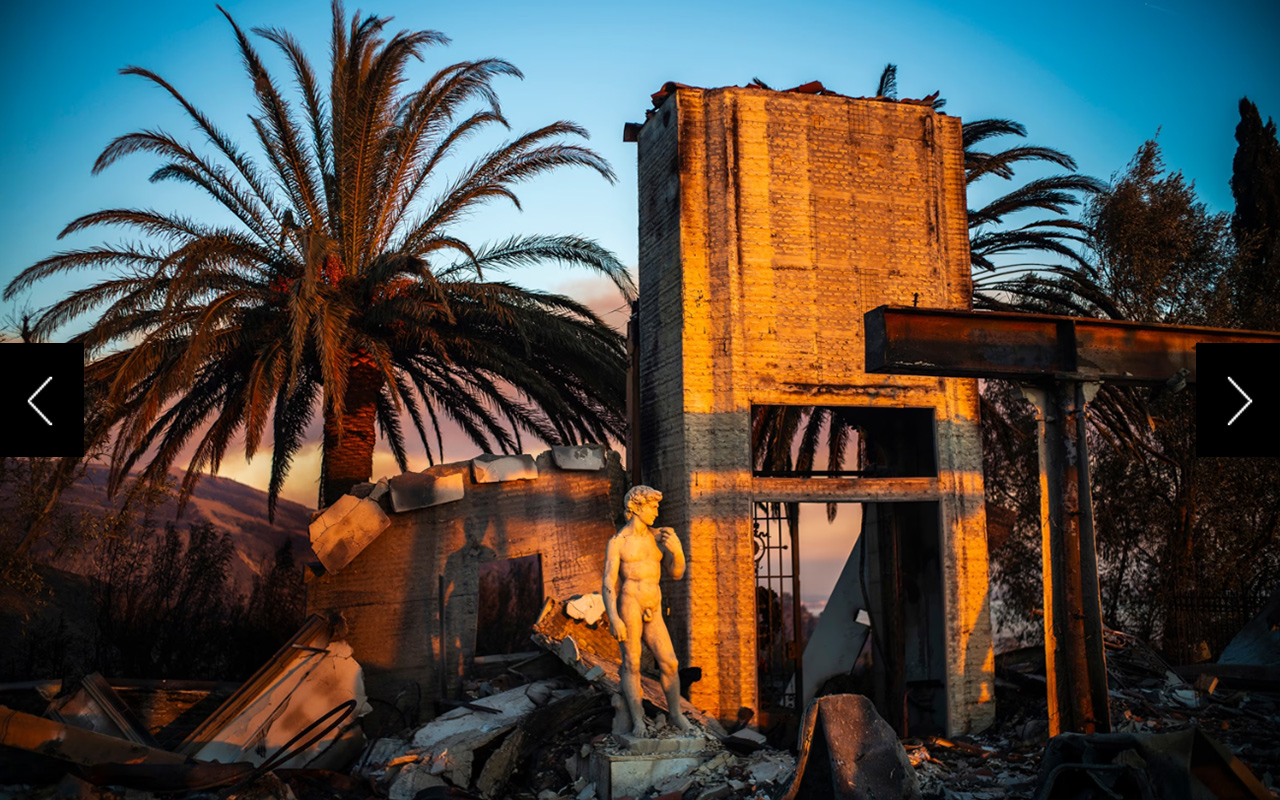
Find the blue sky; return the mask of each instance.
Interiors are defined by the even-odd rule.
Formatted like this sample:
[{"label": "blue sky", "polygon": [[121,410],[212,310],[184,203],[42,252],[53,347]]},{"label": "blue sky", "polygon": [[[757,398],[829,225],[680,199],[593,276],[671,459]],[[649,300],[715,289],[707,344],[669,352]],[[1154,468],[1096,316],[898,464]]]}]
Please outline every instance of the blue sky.
[{"label": "blue sky", "polygon": [[[615,186],[585,172],[552,176],[522,190],[524,213],[498,206],[469,222],[464,233],[477,242],[515,232],[579,233],[596,238],[634,266],[636,250],[635,150],[620,140],[624,122],[642,120],[650,95],[669,79],[700,86],[741,85],[757,77],[780,89],[815,79],[850,96],[872,92],[884,63],[899,64],[899,94],[914,98],[938,90],[948,101],[945,111],[963,118],[1008,117],[1026,124],[1030,142],[1057,147],[1075,156],[1083,171],[1105,178],[1124,167],[1142,142],[1159,131],[1166,162],[1195,181],[1201,197],[1215,210],[1231,211],[1230,176],[1238,98],[1248,94],[1266,116],[1280,117],[1280,4],[1270,0],[955,2],[630,3],[502,2],[437,3],[370,0],[363,10],[396,17],[391,30],[432,28],[450,35],[453,45],[429,51],[419,78],[453,61],[499,55],[524,70],[526,80],[503,79],[497,88],[516,132],[564,118],[590,129],[592,145],[612,162],[620,178]],[[134,63],[162,74],[249,148],[250,92],[229,27],[212,2],[134,0],[126,4],[72,2],[9,6],[0,57],[8,80],[0,133],[4,252],[0,259],[0,283],[59,248],[89,246],[113,238],[99,230],[56,241],[58,230],[79,214],[114,205],[207,214],[212,208],[187,188],[147,183],[156,161],[135,156],[94,177],[91,163],[113,136],[155,126],[194,140],[196,135],[168,98],[142,80],[117,75],[118,68]],[[297,35],[322,70],[327,56],[328,4],[314,0],[225,3],[243,27],[280,26]],[[0,322],[23,305],[39,309],[90,279],[80,275],[46,283],[16,303],[0,304]],[[528,285],[590,293],[581,275],[559,271],[515,276]]]}]

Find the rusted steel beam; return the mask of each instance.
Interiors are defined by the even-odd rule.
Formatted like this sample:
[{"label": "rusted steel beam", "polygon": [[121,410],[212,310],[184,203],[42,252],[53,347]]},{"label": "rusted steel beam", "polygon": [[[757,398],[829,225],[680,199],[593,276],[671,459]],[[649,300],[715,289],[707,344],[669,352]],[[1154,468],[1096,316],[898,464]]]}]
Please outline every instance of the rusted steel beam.
[{"label": "rusted steel beam", "polygon": [[920,478],[842,478],[817,480],[803,477],[756,477],[751,478],[750,489],[752,496],[761,501],[791,502],[877,502],[936,501],[947,493],[955,491],[954,480],[934,477]]},{"label": "rusted steel beam", "polygon": [[1021,380],[1065,378],[1130,385],[1160,385],[1186,368],[1186,382],[1196,381],[1196,344],[1280,343],[1280,333],[1152,324],[1058,316],[882,306],[865,313],[867,372]]},{"label": "rusted steel beam", "polygon": [[37,753],[84,766],[90,766],[106,763],[164,765],[179,765],[186,762],[186,758],[181,755],[72,726],[0,706],[0,744],[33,753]]},{"label": "rusted steel beam", "polygon": [[1046,668],[1050,736],[1064,732],[1103,733],[1111,731],[1093,526],[1085,416],[1086,391],[1079,381],[1062,381],[1047,389],[1026,390],[1036,408],[1041,478],[1042,555]]}]

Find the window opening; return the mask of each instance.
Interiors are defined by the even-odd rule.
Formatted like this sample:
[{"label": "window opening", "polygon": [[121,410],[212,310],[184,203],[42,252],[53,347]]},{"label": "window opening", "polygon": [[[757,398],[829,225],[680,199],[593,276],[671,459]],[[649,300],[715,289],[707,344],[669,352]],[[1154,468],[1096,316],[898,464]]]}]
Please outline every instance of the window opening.
[{"label": "window opening", "polygon": [[884,408],[880,407],[755,405],[751,411],[753,474],[759,477],[805,477],[818,478],[851,477],[881,478],[937,476],[937,465],[933,408]]},{"label": "window opening", "polygon": [[529,638],[531,628],[542,608],[544,601],[541,561],[539,554],[523,557],[482,562],[479,566],[478,603],[475,655],[482,656],[523,652],[531,649]]}]

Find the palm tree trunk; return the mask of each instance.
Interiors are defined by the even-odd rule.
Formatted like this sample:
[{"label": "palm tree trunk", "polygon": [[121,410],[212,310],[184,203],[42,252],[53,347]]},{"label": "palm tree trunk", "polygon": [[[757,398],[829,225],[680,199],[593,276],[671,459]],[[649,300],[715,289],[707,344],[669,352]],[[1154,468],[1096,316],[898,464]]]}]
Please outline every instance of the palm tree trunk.
[{"label": "palm tree trunk", "polygon": [[326,410],[325,414],[321,481],[320,508],[326,508],[357,484],[369,480],[372,470],[373,453],[376,440],[376,401],[385,380],[381,371],[367,360],[356,357],[350,369],[345,396],[345,407],[341,417],[341,435],[339,435],[339,419]]}]

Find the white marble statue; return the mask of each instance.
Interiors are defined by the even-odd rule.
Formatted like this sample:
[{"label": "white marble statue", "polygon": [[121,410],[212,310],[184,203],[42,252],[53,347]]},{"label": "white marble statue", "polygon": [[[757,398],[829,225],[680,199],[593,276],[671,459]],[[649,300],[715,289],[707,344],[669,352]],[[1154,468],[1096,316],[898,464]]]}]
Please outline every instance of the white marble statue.
[{"label": "white marble statue", "polygon": [[626,521],[607,545],[602,594],[610,627],[620,644],[622,659],[620,672],[622,693],[629,716],[632,735],[642,737],[646,735],[640,679],[641,643],[647,645],[656,659],[667,701],[669,722],[680,731],[692,728],[681,711],[677,659],[662,614],[660,579],[665,558],[669,578],[682,580],[686,565],[680,540],[672,528],[653,528],[662,494],[651,487],[635,486],[625,496]]}]

